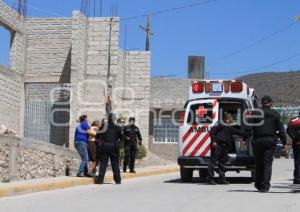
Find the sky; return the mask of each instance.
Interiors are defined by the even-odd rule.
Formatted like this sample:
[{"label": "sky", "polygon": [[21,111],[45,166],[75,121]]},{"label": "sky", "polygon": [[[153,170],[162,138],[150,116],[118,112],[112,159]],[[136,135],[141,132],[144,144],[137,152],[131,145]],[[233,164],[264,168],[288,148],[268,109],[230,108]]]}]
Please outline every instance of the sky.
[{"label": "sky", "polygon": [[[155,12],[171,8],[175,8],[200,3],[200,5],[154,15],[152,19],[152,31],[154,35],[151,40],[152,62],[151,76],[171,76],[175,78],[187,78],[188,55],[200,55],[206,57],[206,66],[207,78],[216,79],[229,79],[248,74],[259,72],[300,70],[300,22],[294,22],[293,18],[300,15],[300,1],[296,0],[103,0],[103,16],[110,16],[110,1],[118,7],[118,14],[121,18],[120,46],[127,50],[138,49],[143,50],[145,46],[145,34],[138,26],[146,24],[146,16],[129,20],[127,18]],[[80,9],[80,0],[28,0],[28,16],[35,17],[48,17],[71,16],[73,10]],[[8,65],[9,33],[0,27],[0,64]],[[127,33],[127,39],[125,47],[125,24]],[[4,0],[8,4],[12,4],[13,0]],[[97,15],[99,15],[99,9],[97,9]]]}]

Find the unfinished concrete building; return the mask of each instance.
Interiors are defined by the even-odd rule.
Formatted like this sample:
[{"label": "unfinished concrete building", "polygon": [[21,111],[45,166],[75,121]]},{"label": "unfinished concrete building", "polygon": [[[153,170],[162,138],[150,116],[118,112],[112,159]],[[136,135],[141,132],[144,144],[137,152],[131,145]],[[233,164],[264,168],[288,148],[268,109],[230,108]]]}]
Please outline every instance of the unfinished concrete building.
[{"label": "unfinished concrete building", "polygon": [[144,143],[148,145],[150,82],[150,53],[139,51],[124,51],[119,48],[119,27],[120,21],[118,17],[89,18],[78,11],[74,11],[72,17],[60,18],[24,18],[2,1],[0,1],[0,25],[11,32],[10,68],[0,67],[0,74],[1,97],[0,104],[0,117],[1,123],[14,130],[22,137],[34,139],[56,144],[61,146],[72,147],[73,136],[77,118],[82,114],[87,114],[90,121],[103,118],[106,112],[107,101],[112,100],[112,109],[116,114],[135,115],[144,138]]}]

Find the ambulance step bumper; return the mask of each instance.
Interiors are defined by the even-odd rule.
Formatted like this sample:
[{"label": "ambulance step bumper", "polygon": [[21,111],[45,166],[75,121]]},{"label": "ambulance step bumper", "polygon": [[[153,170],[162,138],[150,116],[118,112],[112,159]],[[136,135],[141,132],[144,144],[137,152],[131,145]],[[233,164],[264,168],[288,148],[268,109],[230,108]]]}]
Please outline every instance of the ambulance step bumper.
[{"label": "ambulance step bumper", "polygon": [[[250,169],[254,167],[255,167],[255,162],[253,157],[249,156],[238,156],[234,157],[229,157],[229,159],[226,165],[226,167],[236,169]],[[210,158],[208,157],[204,158],[200,157],[190,157],[182,156],[177,159],[178,165],[183,166],[187,168],[207,168]]]}]

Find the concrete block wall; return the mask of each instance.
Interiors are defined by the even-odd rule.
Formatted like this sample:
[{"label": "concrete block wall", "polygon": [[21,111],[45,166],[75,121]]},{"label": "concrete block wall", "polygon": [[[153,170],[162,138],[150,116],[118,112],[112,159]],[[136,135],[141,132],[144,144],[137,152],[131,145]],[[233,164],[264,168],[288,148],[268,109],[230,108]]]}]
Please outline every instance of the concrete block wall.
[{"label": "concrete block wall", "polygon": [[11,39],[10,58],[10,69],[17,72],[22,73],[26,72],[25,71],[25,44],[26,42],[24,34],[22,34],[18,32],[12,32],[11,35]]},{"label": "concrete block wall", "polygon": [[115,17],[110,18],[110,17],[105,18],[102,17],[98,18],[88,18],[88,35],[87,39],[86,60],[86,69],[84,90],[85,92],[84,97],[85,107],[83,107],[82,112],[88,115],[91,121],[96,120],[100,120],[105,117],[105,90],[107,82],[108,62],[109,43],[110,27],[111,27],[111,73],[111,77],[109,81],[114,81],[119,72],[119,18]]},{"label": "concrete block wall", "polygon": [[74,148],[73,142],[74,138],[74,133],[77,123],[76,121],[80,114],[80,108],[82,108],[83,101],[84,97],[84,84],[86,69],[86,60],[87,38],[88,20],[83,14],[78,11],[74,11],[72,19],[72,32],[71,39],[72,45],[71,58],[71,97],[70,102],[71,100],[70,115],[70,129],[69,133],[70,147]]},{"label": "concrete block wall", "polygon": [[143,143],[148,147],[149,137],[149,117],[150,85],[151,57],[151,53],[142,51],[130,51],[128,52],[120,52],[121,55],[120,58],[121,63],[119,63],[119,73],[114,81],[113,88],[113,109],[118,113],[128,114],[127,116],[136,116],[136,123],[140,130],[143,137]]},{"label": "concrete block wall", "polygon": [[72,26],[72,22],[71,18],[27,18],[25,22],[26,30],[26,67],[25,82],[63,82],[68,83],[70,82],[71,64]]},{"label": "concrete block wall", "polygon": [[0,1],[0,25],[4,26],[6,28],[11,31],[15,31],[22,34],[23,33],[24,25],[24,18],[17,13],[16,11],[6,4],[1,0]]},{"label": "concrete block wall", "polygon": [[111,74],[117,74],[118,70],[117,68],[118,62],[119,40],[119,18],[114,17],[112,18],[89,18],[88,36],[88,40],[87,42],[88,46],[87,51],[87,70],[86,74],[89,76],[107,76],[108,60],[109,39],[110,27],[110,22],[112,27],[111,42],[111,70],[112,70]]},{"label": "concrete block wall", "polygon": [[148,145],[149,113],[150,83],[151,57],[150,52],[125,52],[119,48],[119,18],[114,17],[112,18],[90,18],[88,28],[87,51],[85,86],[85,106],[82,111],[90,117],[90,121],[103,118],[105,114],[104,95],[105,86],[107,81],[109,40],[110,26],[111,24],[111,70],[108,82],[111,87],[108,92],[112,94],[112,109],[117,115],[121,113],[128,116],[136,116],[137,124],[140,128],[144,138],[144,143]]},{"label": "concrete block wall", "polygon": [[116,111],[131,109],[131,115],[136,116],[143,135],[146,141],[148,135],[150,84],[150,54],[143,52],[123,52],[119,47],[120,20],[116,17],[108,18],[88,18],[79,12],[74,10],[72,18],[28,18],[24,21],[21,17],[17,18],[14,11],[0,1],[0,12],[5,11],[13,12],[9,14],[0,15],[1,19],[7,27],[13,27],[14,37],[11,53],[11,64],[12,68],[19,72],[24,72],[24,80],[20,79],[21,87],[18,85],[21,91],[21,100],[24,108],[24,83],[71,83],[71,112],[70,129],[69,138],[72,143],[77,117],[84,113],[90,116],[90,120],[97,119],[101,119],[105,114],[105,110],[104,91],[106,87],[108,67],[108,54],[110,34],[110,26],[111,28],[111,68],[110,77],[108,81],[111,88],[108,92],[111,93],[122,87],[128,88],[134,90],[134,96],[128,97],[125,96],[113,97],[113,109]]},{"label": "concrete block wall", "polygon": [[10,66],[8,70],[0,66],[0,90],[1,94],[0,107],[0,119],[1,123],[14,130],[15,130],[18,135],[23,135],[23,123],[24,87],[24,80],[25,54],[24,20],[25,19],[21,16],[13,9],[0,0],[0,25],[5,27],[9,31],[11,32],[11,41],[10,56]]},{"label": "concrete block wall", "polygon": [[9,128],[14,130],[19,136],[20,134],[21,127],[21,123],[22,117],[21,119],[22,95],[22,81],[23,75],[0,66],[0,92],[1,96],[0,101],[0,123],[3,124]]}]

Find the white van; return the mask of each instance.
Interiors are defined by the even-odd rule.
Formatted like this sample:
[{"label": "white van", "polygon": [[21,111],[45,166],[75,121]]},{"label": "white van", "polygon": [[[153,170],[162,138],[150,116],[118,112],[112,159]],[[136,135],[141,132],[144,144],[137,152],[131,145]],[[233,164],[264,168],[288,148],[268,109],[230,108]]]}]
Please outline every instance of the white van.
[{"label": "white van", "polygon": [[[178,163],[180,167],[181,178],[183,182],[191,182],[193,177],[193,170],[199,170],[200,178],[206,178],[211,149],[210,128],[215,125],[217,121],[221,121],[225,112],[229,112],[234,116],[235,122],[234,127],[241,128],[247,122],[247,118],[252,110],[259,108],[259,104],[254,89],[248,87],[244,82],[233,80],[229,81],[219,80],[205,80],[203,81],[194,81],[190,88],[189,99],[185,106],[185,112],[182,118],[179,134],[179,152]],[[238,136],[234,136],[234,142],[231,146],[227,168],[228,171],[237,171],[246,170],[251,171],[253,178],[255,165],[251,143],[252,138],[244,139]]]}]

